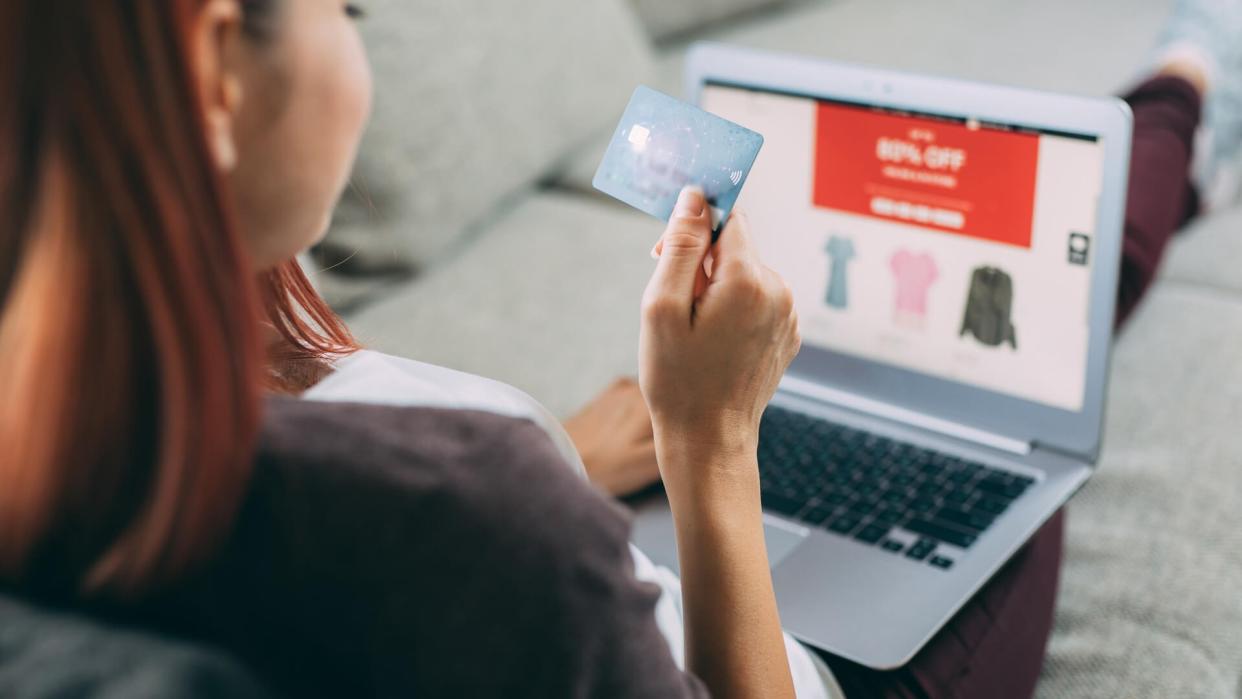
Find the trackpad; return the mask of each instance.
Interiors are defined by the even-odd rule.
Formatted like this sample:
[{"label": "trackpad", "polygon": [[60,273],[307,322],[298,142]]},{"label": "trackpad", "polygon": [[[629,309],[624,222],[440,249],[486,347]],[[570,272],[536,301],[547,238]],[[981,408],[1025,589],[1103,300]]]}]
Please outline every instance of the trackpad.
[{"label": "trackpad", "polygon": [[764,531],[770,567],[774,568],[783,560],[794,551],[807,535],[805,530],[797,530],[793,526],[765,516],[764,521]]},{"label": "trackpad", "polygon": [[[676,547],[676,539],[672,516],[667,501],[662,496],[647,498],[636,505],[632,541],[656,564],[665,566],[679,573],[679,562]],[[808,534],[807,530],[799,526],[764,514],[764,532],[770,566],[774,568],[794,551]]]}]

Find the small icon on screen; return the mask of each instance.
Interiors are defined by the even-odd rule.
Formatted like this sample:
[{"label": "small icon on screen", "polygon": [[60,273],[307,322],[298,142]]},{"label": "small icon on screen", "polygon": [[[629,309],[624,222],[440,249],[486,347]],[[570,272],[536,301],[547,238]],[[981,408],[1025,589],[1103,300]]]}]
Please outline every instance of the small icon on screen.
[{"label": "small icon on screen", "polygon": [[733,171],[730,175],[730,180],[735,187],[740,184],[745,173],[741,170],[736,170],[738,171]]},{"label": "small icon on screen", "polygon": [[1070,264],[1082,266],[1088,265],[1091,244],[1091,240],[1088,235],[1080,233],[1071,233],[1069,240],[1069,260]]}]

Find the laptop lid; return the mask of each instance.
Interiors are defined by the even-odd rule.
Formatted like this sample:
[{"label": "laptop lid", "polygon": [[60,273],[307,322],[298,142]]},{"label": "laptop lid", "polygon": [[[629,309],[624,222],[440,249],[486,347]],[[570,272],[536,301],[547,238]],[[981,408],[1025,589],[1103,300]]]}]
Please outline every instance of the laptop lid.
[{"label": "laptop lid", "polygon": [[687,94],[704,108],[764,134],[767,141],[739,203],[751,216],[762,256],[795,288],[805,349],[789,371],[791,377],[1026,444],[1063,451],[1094,462],[1100,446],[1118,280],[1133,117],[1121,100],[1077,97],[904,74],[705,43],[691,50],[687,67]]}]

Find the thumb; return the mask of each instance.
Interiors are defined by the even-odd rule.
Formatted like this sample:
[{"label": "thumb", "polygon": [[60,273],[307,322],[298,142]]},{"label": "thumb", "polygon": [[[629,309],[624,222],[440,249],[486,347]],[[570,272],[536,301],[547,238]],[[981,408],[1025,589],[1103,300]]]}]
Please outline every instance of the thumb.
[{"label": "thumb", "polygon": [[744,211],[737,209],[732,214],[716,245],[714,252],[716,268],[722,270],[726,276],[733,270],[759,264],[759,260],[751,232],[749,218]]},{"label": "thumb", "polygon": [[687,187],[682,191],[669,224],[662,238],[663,250],[647,291],[659,297],[684,301],[688,309],[693,302],[697,279],[702,272],[703,264],[711,244],[712,228],[706,200],[701,190],[696,187]]}]

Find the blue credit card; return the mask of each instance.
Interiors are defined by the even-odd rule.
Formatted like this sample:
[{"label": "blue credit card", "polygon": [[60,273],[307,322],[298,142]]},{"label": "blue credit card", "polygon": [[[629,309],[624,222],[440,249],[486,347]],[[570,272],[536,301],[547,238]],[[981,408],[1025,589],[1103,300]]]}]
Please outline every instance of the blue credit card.
[{"label": "blue credit card", "polygon": [[640,86],[635,92],[614,135],[593,182],[595,188],[663,221],[670,219],[681,190],[689,184],[701,187],[712,210],[714,228],[718,231],[733,208],[765,140],[760,134],[645,86]]}]

